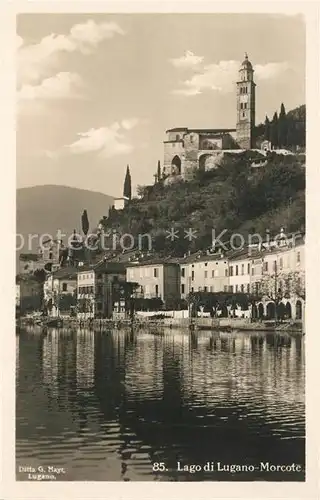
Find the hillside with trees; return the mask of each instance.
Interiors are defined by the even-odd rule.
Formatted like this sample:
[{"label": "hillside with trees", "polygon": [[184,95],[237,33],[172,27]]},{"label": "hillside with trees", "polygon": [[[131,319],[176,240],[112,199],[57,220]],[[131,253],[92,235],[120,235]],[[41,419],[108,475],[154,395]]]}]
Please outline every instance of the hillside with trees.
[{"label": "hillside with trees", "polygon": [[[192,181],[186,182],[182,180],[169,185],[161,181],[152,186],[140,186],[138,190],[140,197],[132,199],[123,210],[118,211],[111,208],[108,216],[102,219],[101,223],[106,231],[115,230],[120,234],[130,233],[134,238],[146,233],[152,235],[153,249],[157,254],[177,256],[189,251],[196,251],[210,246],[212,242],[212,228],[217,234],[226,229],[223,240],[227,241],[233,232],[240,232],[245,239],[248,234],[257,232],[264,235],[266,230],[276,235],[283,226],[287,232],[304,231],[305,223],[305,180],[304,155],[279,155],[271,152],[264,166],[257,168],[252,168],[252,162],[260,153],[249,151],[235,156],[226,156],[219,168],[205,172],[198,171]],[[196,231],[196,238],[190,241],[184,237],[184,230],[189,228]],[[172,228],[180,232],[179,239],[171,241],[166,232]]]},{"label": "hillside with trees", "polygon": [[286,148],[294,151],[299,150],[305,150],[306,114],[306,106],[302,105],[286,113],[284,104],[282,103],[280,107],[280,112],[275,111],[271,120],[268,116],[266,116],[264,123],[257,126],[255,132],[256,140],[258,144],[265,140],[270,141],[273,148]]}]

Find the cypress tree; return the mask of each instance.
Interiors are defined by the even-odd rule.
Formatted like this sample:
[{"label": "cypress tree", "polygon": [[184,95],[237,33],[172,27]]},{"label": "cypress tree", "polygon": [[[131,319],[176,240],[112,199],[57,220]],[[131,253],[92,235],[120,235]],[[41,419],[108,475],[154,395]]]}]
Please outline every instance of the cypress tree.
[{"label": "cypress tree", "polygon": [[264,139],[268,141],[270,140],[270,122],[268,117],[267,114],[265,120],[264,135]]},{"label": "cypress tree", "polygon": [[278,141],[278,116],[277,112],[275,112],[271,123],[270,134],[270,139],[272,146],[273,147],[277,148],[279,144]]},{"label": "cypress tree", "polygon": [[295,127],[294,123],[290,120],[287,125],[287,129],[286,144],[289,147],[296,145],[295,128]]},{"label": "cypress tree", "polygon": [[160,160],[158,160],[157,173],[157,179],[159,183],[161,179],[161,169]]},{"label": "cypress tree", "polygon": [[84,210],[81,218],[82,228],[82,230],[85,236],[87,236],[89,229],[89,222],[87,212],[87,210]]},{"label": "cypress tree", "polygon": [[283,103],[281,103],[280,114],[279,113],[278,126],[278,144],[280,147],[288,145],[287,144],[287,120],[285,108]]},{"label": "cypress tree", "polygon": [[128,198],[130,201],[131,199],[132,194],[131,189],[131,176],[130,172],[129,165],[127,165],[126,176],[125,176],[123,192],[123,196]]}]

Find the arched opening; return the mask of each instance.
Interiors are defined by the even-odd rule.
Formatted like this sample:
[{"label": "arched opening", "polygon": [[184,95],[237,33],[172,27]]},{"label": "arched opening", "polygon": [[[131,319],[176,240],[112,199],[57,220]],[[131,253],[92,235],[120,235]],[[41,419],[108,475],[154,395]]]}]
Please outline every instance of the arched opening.
[{"label": "arched opening", "polygon": [[277,306],[277,316],[279,320],[284,320],[285,318],[286,308],[282,301]]},{"label": "arched opening", "polygon": [[274,302],[269,302],[267,305],[267,318],[270,319],[274,319],[275,317],[275,306]]},{"label": "arched opening", "polygon": [[199,159],[199,170],[202,171],[206,171],[212,169],[217,168],[218,160],[218,156],[213,154],[203,154]]},{"label": "arched opening", "polygon": [[296,319],[297,319],[301,320],[302,318],[302,304],[300,300],[297,300],[296,305]]},{"label": "arched opening", "polygon": [[291,319],[292,317],[292,310],[290,302],[288,301],[285,306],[285,318],[287,319]]},{"label": "arched opening", "polygon": [[176,155],[172,160],[171,165],[171,174],[174,175],[180,175],[181,173],[181,161],[180,157]]},{"label": "arched opening", "polygon": [[262,319],[264,316],[264,308],[262,303],[260,303],[258,307],[258,315],[259,319]]},{"label": "arched opening", "polygon": [[252,319],[256,319],[258,315],[258,310],[256,305],[254,303],[252,306]]}]

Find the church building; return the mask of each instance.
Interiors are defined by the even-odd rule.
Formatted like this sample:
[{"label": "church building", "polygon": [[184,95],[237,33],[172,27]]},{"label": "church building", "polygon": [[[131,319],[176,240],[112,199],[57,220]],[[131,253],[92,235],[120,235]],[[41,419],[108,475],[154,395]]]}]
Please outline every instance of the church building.
[{"label": "church building", "polygon": [[225,153],[238,153],[242,151],[254,148],[254,144],[253,133],[255,125],[255,94],[254,71],[251,63],[246,54],[243,62],[240,67],[238,80],[236,84],[237,92],[237,116],[235,129],[192,129],[184,127],[170,129],[166,131],[166,139],[164,142],[164,167],[163,172],[166,177],[173,178],[177,176],[181,176],[185,179],[191,178],[196,169],[208,170],[218,166]]}]

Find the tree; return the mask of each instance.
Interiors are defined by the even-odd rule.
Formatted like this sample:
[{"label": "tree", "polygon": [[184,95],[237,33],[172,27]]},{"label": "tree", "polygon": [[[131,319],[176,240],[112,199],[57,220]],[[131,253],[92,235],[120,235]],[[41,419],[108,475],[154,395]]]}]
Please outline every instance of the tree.
[{"label": "tree", "polygon": [[270,136],[270,140],[273,147],[277,148],[279,144],[278,141],[278,116],[277,112],[275,112],[271,123]]},{"label": "tree", "polygon": [[160,160],[158,160],[157,173],[157,181],[160,182],[161,178],[161,169]]},{"label": "tree", "polygon": [[264,130],[264,138],[265,140],[270,141],[270,133],[271,129],[270,122],[268,117],[267,115],[265,119]]},{"label": "tree", "polygon": [[132,193],[131,188],[131,176],[130,172],[129,165],[127,165],[126,176],[125,176],[123,192],[123,196],[129,198],[127,199],[131,200]]},{"label": "tree", "polygon": [[85,236],[87,236],[89,229],[89,222],[87,212],[87,210],[84,210],[81,218],[82,228],[82,230]]},{"label": "tree", "polygon": [[282,147],[287,145],[287,120],[285,108],[283,103],[281,103],[281,107],[278,122],[278,144],[281,148]]}]

